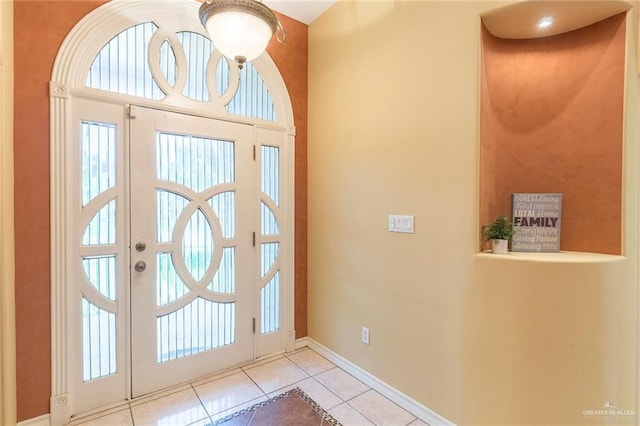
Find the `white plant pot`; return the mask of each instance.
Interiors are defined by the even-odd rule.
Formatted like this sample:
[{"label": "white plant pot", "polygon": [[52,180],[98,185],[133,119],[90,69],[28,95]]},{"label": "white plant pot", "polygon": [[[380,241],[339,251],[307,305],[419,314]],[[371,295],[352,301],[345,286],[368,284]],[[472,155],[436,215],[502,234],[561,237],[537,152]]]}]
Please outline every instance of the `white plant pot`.
[{"label": "white plant pot", "polygon": [[507,254],[508,250],[508,240],[494,239],[490,241],[492,241],[492,253],[497,254]]}]

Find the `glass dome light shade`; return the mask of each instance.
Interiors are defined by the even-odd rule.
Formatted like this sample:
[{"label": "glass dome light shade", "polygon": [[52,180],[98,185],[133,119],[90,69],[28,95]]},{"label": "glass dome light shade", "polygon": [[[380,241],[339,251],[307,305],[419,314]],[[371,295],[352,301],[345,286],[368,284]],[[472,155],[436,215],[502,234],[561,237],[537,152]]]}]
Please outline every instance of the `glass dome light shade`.
[{"label": "glass dome light shade", "polygon": [[215,47],[220,50],[223,55],[230,58],[243,57],[249,61],[256,58],[266,49],[267,45],[273,34],[270,27],[262,20],[254,16],[234,11],[230,12],[221,13],[211,16],[206,23],[206,28]]},{"label": "glass dome light shade", "polygon": [[224,56],[234,59],[241,69],[245,61],[258,57],[266,48],[269,41],[278,28],[280,32],[281,27],[275,15],[267,6],[256,0],[208,0],[201,5],[199,12],[200,20],[206,29],[214,45]]}]

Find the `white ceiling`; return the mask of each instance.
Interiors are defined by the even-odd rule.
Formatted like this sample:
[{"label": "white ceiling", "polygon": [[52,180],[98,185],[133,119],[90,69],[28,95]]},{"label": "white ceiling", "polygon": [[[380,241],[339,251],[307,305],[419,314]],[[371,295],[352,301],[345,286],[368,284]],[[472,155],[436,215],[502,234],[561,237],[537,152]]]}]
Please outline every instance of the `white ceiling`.
[{"label": "white ceiling", "polygon": [[272,9],[308,25],[329,8],[337,0],[264,0],[264,3]]}]

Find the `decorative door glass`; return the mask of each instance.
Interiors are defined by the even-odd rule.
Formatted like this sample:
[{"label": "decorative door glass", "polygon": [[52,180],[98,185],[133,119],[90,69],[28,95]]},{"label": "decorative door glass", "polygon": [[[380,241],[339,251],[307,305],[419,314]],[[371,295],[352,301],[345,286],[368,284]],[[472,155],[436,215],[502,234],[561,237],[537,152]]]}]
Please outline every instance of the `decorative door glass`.
[{"label": "decorative door glass", "polygon": [[280,162],[279,157],[280,151],[278,147],[262,145],[261,150],[261,228],[261,270],[260,274],[262,287],[260,308],[261,312],[261,333],[271,333],[280,329],[280,266],[278,261],[280,245],[280,235],[275,212],[279,211]]},{"label": "decorative door glass", "polygon": [[185,135],[156,132],[156,167],[157,175],[156,232],[157,240],[156,303],[159,314],[157,318],[157,362],[160,363],[235,343],[235,302],[220,301],[217,295],[234,293],[236,270],[234,258],[235,248],[234,244],[235,192],[227,187],[235,181],[235,151],[233,142]]},{"label": "decorative door glass", "polygon": [[94,60],[87,75],[85,87],[164,102],[169,97],[219,105],[231,114],[271,122],[276,122],[276,112],[272,98],[262,77],[255,67],[248,61],[241,71],[219,53],[208,38],[196,32],[179,31],[172,34],[151,22],[139,24],[124,30],[103,47]]},{"label": "decorative door glass", "polygon": [[116,126],[105,123],[82,121],[81,126],[81,187],[82,217],[91,219],[85,224],[81,246],[81,262],[84,273],[80,286],[82,291],[82,346],[83,380],[88,381],[113,374],[117,371],[116,354],[116,296],[116,260],[118,236],[116,234],[116,161]]}]

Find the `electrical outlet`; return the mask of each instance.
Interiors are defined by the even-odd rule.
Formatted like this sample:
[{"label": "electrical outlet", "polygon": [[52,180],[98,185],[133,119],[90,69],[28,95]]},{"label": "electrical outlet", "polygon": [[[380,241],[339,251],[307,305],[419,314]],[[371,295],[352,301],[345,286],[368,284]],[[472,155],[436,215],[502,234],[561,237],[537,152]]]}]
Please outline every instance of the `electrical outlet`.
[{"label": "electrical outlet", "polygon": [[363,343],[368,345],[369,343],[369,329],[365,327],[362,327],[362,341]]}]

